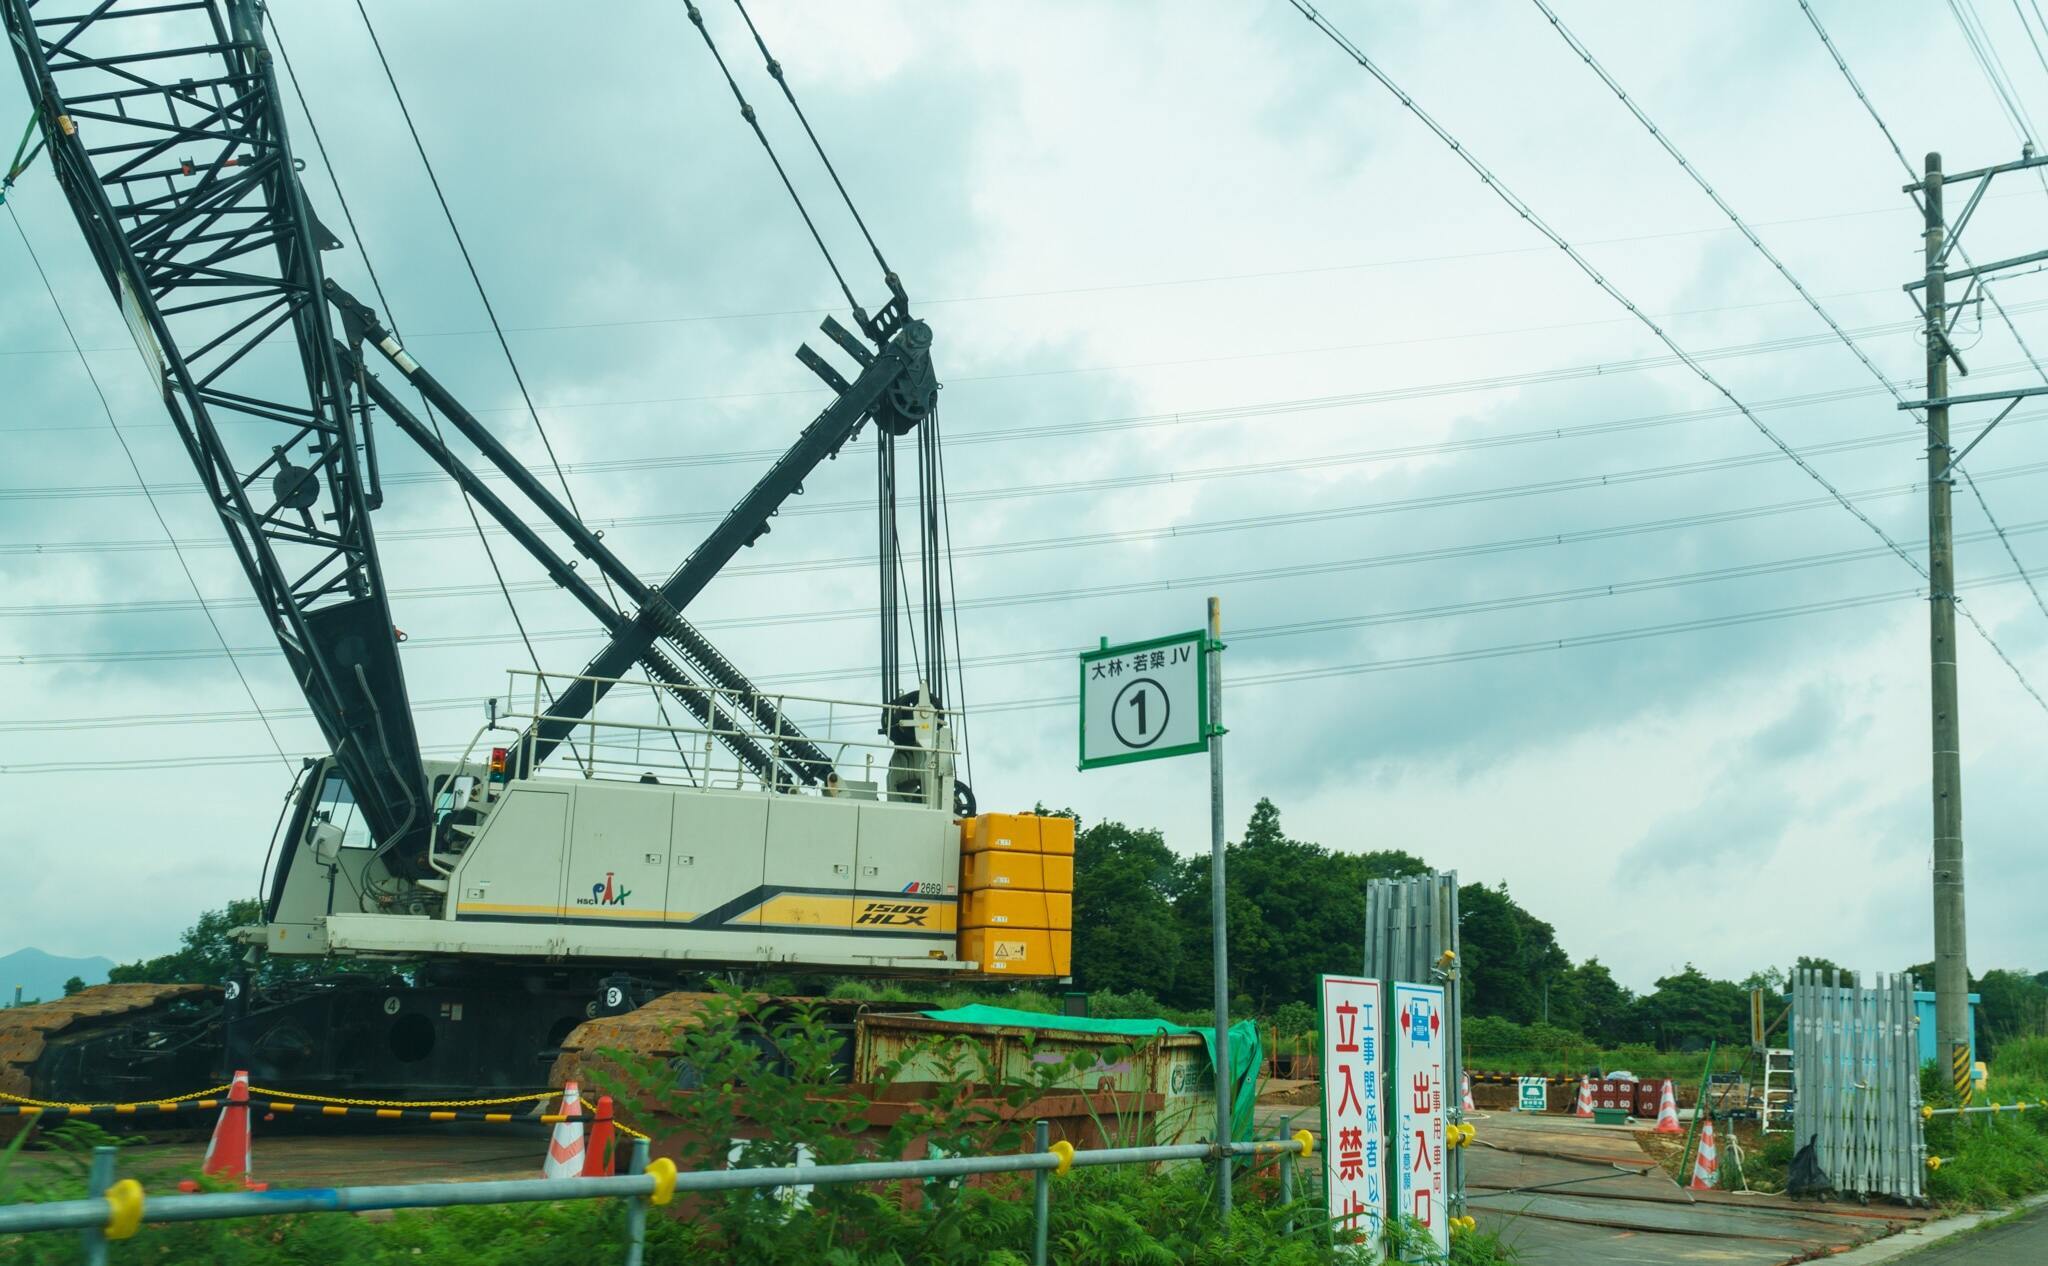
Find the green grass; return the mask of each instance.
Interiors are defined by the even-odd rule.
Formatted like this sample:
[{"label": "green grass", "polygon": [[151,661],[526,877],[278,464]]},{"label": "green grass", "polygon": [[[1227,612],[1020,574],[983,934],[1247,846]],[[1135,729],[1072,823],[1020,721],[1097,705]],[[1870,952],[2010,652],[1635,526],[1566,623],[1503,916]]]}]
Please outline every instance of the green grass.
[{"label": "green grass", "polygon": [[[1925,1133],[1928,1155],[1941,1157],[1942,1165],[1928,1174],[1928,1193],[1943,1205],[1958,1208],[1996,1207],[2048,1188],[2048,1039],[2032,1038],[2002,1043],[1986,1089],[1977,1097],[1977,1103],[2030,1103],[2028,1112],[1935,1117],[1927,1122]],[[1923,1096],[1932,1107],[1953,1106],[1955,1099],[1945,1077],[1930,1066],[1923,1076]]]}]

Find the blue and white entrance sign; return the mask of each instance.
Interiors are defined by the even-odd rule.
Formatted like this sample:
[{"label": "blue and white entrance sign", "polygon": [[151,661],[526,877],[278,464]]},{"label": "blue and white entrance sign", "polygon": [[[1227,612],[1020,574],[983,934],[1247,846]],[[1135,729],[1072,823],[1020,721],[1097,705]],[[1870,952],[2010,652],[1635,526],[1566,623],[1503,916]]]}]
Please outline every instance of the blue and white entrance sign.
[{"label": "blue and white entrance sign", "polygon": [[1539,1077],[1518,1077],[1518,1094],[1517,1111],[1540,1113],[1547,1111],[1547,1078]]},{"label": "blue and white entrance sign", "polygon": [[1209,740],[1207,643],[1203,633],[1198,631],[1115,646],[1104,645],[1080,655],[1080,769],[1085,769],[1205,751]]},{"label": "blue and white entrance sign", "polygon": [[1440,1253],[1449,1253],[1449,1212],[1444,1168],[1445,1104],[1445,990],[1440,986],[1396,982],[1393,987],[1392,1041],[1394,1064],[1395,1141],[1392,1155],[1398,1168],[1394,1214],[1428,1233]]},{"label": "blue and white entrance sign", "polygon": [[1341,1243],[1356,1236],[1362,1240],[1359,1260],[1379,1262],[1386,1194],[1380,1052],[1381,986],[1378,980],[1328,975],[1321,976],[1321,1063],[1323,1086],[1323,1165],[1327,1212]]}]

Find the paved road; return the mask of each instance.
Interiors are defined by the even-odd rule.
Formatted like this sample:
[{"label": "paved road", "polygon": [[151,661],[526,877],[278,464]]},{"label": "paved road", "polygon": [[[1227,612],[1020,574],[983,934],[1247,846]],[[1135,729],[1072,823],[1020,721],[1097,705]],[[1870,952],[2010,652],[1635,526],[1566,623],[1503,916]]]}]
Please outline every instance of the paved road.
[{"label": "paved road", "polygon": [[[1633,1130],[1549,1114],[1479,1113],[1478,1139],[1465,1157],[1472,1213],[1485,1229],[1499,1231],[1527,1266],[1770,1266],[1832,1256],[1895,1227],[1925,1222],[1929,1214],[1877,1206],[1829,1205],[1731,1193],[1696,1196],[1677,1187],[1644,1151]],[[1265,1134],[1277,1133],[1287,1113],[1314,1129],[1313,1109],[1260,1105],[1258,1119]],[[2013,1259],[2048,1266],[2048,1256]]]},{"label": "paved road", "polygon": [[1897,1259],[1899,1266],[2037,1266],[2048,1261],[2048,1205],[2043,1205],[2020,1217],[1999,1223],[1987,1229],[1960,1235]]}]

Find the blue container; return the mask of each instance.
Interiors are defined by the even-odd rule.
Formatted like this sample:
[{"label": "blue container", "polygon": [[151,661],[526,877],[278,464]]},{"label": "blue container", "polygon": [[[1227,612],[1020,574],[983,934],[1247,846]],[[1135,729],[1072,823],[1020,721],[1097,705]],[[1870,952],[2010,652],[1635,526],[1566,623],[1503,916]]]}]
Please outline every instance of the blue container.
[{"label": "blue container", "polygon": [[[1922,1064],[1938,1060],[1945,1067],[1946,1061],[1938,1050],[1936,1031],[1935,993],[1930,990],[1916,990],[1914,995],[1916,1016],[1918,1020],[1919,1057]],[[1976,1014],[1981,995],[1972,991],[1968,996],[1971,1060],[1975,1061],[1977,1057],[1975,1042]]]}]

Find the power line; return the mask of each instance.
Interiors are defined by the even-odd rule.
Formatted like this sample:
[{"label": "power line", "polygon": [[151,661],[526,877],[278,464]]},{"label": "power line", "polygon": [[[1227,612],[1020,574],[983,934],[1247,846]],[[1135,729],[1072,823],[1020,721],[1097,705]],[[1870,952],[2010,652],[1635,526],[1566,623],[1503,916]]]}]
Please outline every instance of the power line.
[{"label": "power line", "polygon": [[[967,433],[951,442],[968,445],[1200,423],[1446,397],[1478,392],[1597,378],[1681,365],[1683,361],[1673,356],[1655,356],[1331,395],[1064,423],[1034,424]],[[560,471],[586,473],[653,470],[756,462],[780,455],[780,450],[751,449],[675,455],[642,453],[559,466]],[[0,500],[71,499],[139,495],[131,485],[73,485],[0,486]],[[1808,334],[1754,343],[1730,345],[1696,354],[1694,360],[1716,360],[1819,345],[1834,341],[1832,334]],[[444,477],[438,470],[386,473],[382,482],[388,486],[432,484]],[[158,494],[197,494],[204,490],[198,483],[152,484],[151,491]],[[1864,334],[1917,332],[1916,322],[1898,322],[1851,331]],[[1752,405],[1733,403],[1724,412],[1776,407],[1776,400]],[[1810,394],[1780,399],[1805,402],[1849,397]],[[2048,307],[2048,299],[2015,307],[2022,312]],[[502,472],[488,469],[477,473],[485,479],[503,480]],[[2000,373],[2017,365],[1985,366],[1979,373]]]},{"label": "power line", "polygon": [[[1287,357],[1332,354],[1612,324],[1612,320],[1535,325],[1498,330],[1329,345],[1088,366],[1068,366],[977,375],[949,376],[950,386],[1029,378],[1206,365]],[[1682,364],[1676,357],[1651,356],[1398,388],[1370,394],[1392,399],[1414,398],[1414,394],[1453,394],[1455,390],[1484,390],[1648,370]],[[764,391],[564,401],[538,405],[552,414],[599,409],[642,408],[646,406],[823,394],[823,389],[807,387]],[[1816,346],[1826,343],[1829,336],[1806,334],[1712,348],[1692,353],[1697,360],[1720,360]],[[1919,325],[1909,321],[1895,321],[1859,328],[1853,332],[1864,335],[1918,335]],[[1680,310],[1666,315],[1688,315],[1778,304],[1772,303]],[[87,427],[0,427],[0,433],[75,430],[83,433]],[[517,407],[474,409],[479,415],[523,412]],[[2016,306],[2017,311],[2028,312],[2048,307],[2048,300]],[[415,480],[431,477],[431,471],[409,476]],[[1891,291],[1850,292],[1850,297]]]},{"label": "power line", "polygon": [[[1573,246],[1495,176],[1478,158],[1391,80],[1384,71],[1305,0],[1290,0],[1313,24],[1375,78],[1461,159],[1501,200],[1560,249],[1593,283],[1635,316],[1698,377],[1737,407],[1758,431],[1882,541],[1888,549],[1925,580],[1927,569],[1778,435],[1654,320],[1624,295]],[[1974,617],[1972,623],[2025,687],[2046,712],[2048,699],[2044,699]]]},{"label": "power line", "polygon": [[1994,518],[1975,480],[1966,469],[1961,474],[2013,564],[2044,616],[2048,618],[2048,600],[2044,600],[2042,593],[2012,547],[2007,530]]},{"label": "power line", "polygon": [[[1546,252],[1546,248],[1531,246],[1215,274],[1143,279],[1135,281],[918,299],[919,307],[1028,300],[1364,271]],[[507,333],[539,333],[814,316],[835,310],[832,304],[818,303],[807,306],[714,313],[502,326]],[[1721,225],[1701,228],[1585,239],[1583,245],[1621,245],[1730,232]],[[1760,227],[1780,227],[1897,214],[1895,206],[1755,222]],[[410,346],[433,339],[463,338],[492,334],[488,327],[412,332],[407,341]],[[0,349],[0,356],[71,355],[69,348]],[[87,353],[124,352],[123,346],[85,347]],[[2033,195],[1987,195],[1986,202]],[[1685,312],[1722,311],[1726,308],[1702,308]],[[1892,293],[1889,288],[1856,293]]]},{"label": "power line", "polygon": [[1594,55],[1562,21],[1545,0],[1532,0],[1564,41],[1603,82],[1676,163],[1713,202],[1757,252],[1762,255],[1881,385],[1901,400],[1898,389],[1805,286],[1677,147],[1666,131],[1656,125]]},{"label": "power line", "polygon": [[[1238,689],[1447,665],[1597,646],[1844,611],[1926,597],[1924,588],[1895,590],[1585,634],[1413,656],[1231,676],[1225,688]],[[90,761],[0,765],[0,774],[9,775],[232,766],[267,761],[269,756],[226,755],[155,758],[127,761]],[[999,701],[980,705],[976,711],[984,715],[1073,706],[1069,694],[1051,697]],[[1974,580],[1962,587],[1978,589],[2011,582],[2016,576],[1996,575]],[[427,749],[434,754],[457,755],[464,749],[458,746]],[[1070,657],[1077,648],[1052,653],[1059,658]],[[1233,639],[1244,640],[1247,634],[1233,633]]]},{"label": "power line", "polygon": [[[1807,0],[1798,0],[1803,12],[1840,72],[1884,138],[1908,179],[1908,193],[1915,207],[1924,210],[1924,203],[1917,187],[1922,173],[1916,170]],[[1986,277],[1978,276],[1978,290],[1991,303],[2029,364],[2044,382],[2048,382],[2048,373],[2025,340],[2012,316],[1996,295]],[[1957,604],[1965,618],[2018,676],[2018,670],[2002,648],[1998,646],[1974,612]],[[1984,498],[1978,493],[1977,499],[1981,509],[1994,529],[2000,528],[1998,522]],[[1957,238],[1952,245],[1968,267],[1977,267]],[[2038,701],[2042,698],[2022,676],[2022,682]],[[2021,569],[2030,590],[2034,590],[2033,580]],[[2007,550],[2017,567],[2020,561]]]},{"label": "power line", "polygon": [[[1875,378],[1902,405],[1906,400],[1897,387],[1864,353],[1858,344],[1769,248],[1681,152],[1666,132],[1655,124],[1590,51],[1561,21],[1545,0],[1532,0],[1564,40],[1601,79],[1697,185],[1709,196],[1757,251],[1763,255]],[[1971,489],[1988,521],[2047,617],[2048,604],[2040,604],[2040,594],[2012,548],[2006,531],[1998,522],[1984,498],[1972,482]],[[1966,612],[1966,616],[1984,639],[2018,676],[2023,687],[2048,709],[2047,703],[1973,614]],[[1964,18],[1955,0],[1950,0],[1950,7],[1960,24]],[[2020,344],[2031,362],[2034,356],[2021,339]],[[1915,412],[1925,426],[1925,415]],[[2018,339],[2018,330],[2013,327],[2014,338]],[[1968,25],[1964,24],[1966,36],[1970,34]],[[1985,62],[1986,73],[1990,74],[1990,66]]]},{"label": "power line", "polygon": [[[1560,427],[1550,427],[1348,453],[1324,453],[1263,466],[1184,467],[1121,479],[1120,487],[1159,485],[1242,475],[1255,476],[1297,469],[1385,461],[1581,438],[1677,425],[1734,413],[1728,406],[1703,408]],[[161,540],[95,539],[82,541],[0,544],[0,556],[141,552],[166,548]],[[978,500],[1023,499],[1094,490],[1095,486],[1063,480],[1040,484],[1008,484],[986,489],[971,489],[958,495]],[[1125,421],[1133,425],[1165,425],[1318,407],[1318,402],[1309,401],[1191,414],[1153,415]],[[609,529],[662,526],[713,521],[722,516],[715,511],[628,515],[585,521],[592,526]],[[1875,394],[1871,388],[1849,388],[1753,402],[1753,410],[1787,409]],[[720,574],[733,576],[769,574],[836,565],[850,558],[733,566]],[[439,526],[384,531],[379,538],[386,540],[448,539],[469,534],[461,527]],[[784,508],[784,516],[827,515],[872,508],[867,501],[836,501]],[[181,542],[187,549],[226,548],[225,542],[202,537]],[[2026,412],[2013,414],[2004,425],[2016,426],[2040,420],[2044,413]],[[1879,434],[1855,443],[1872,446],[1905,438]],[[989,546],[969,546],[968,553],[1000,552]],[[1056,424],[1048,430],[1098,424]],[[493,535],[507,534],[503,527],[486,526]],[[640,466],[654,466],[661,459],[642,459]],[[1302,512],[1305,521],[1321,512]]]},{"label": "power line", "polygon": [[[1885,545],[1807,555],[1634,580],[1622,580],[1533,594],[1488,597],[1366,616],[1314,621],[1317,628],[1361,627],[1483,613],[1609,597],[1865,561],[1897,550]],[[1396,555],[1359,557],[1280,566],[1265,565],[1239,570],[1084,587],[994,595],[954,602],[956,609],[985,610],[1165,592],[1227,584],[1256,584],[1345,573],[1420,560]],[[118,662],[175,662],[218,657],[219,651],[186,649],[51,652],[10,656],[17,666]],[[700,627],[761,629],[872,619],[878,610],[864,606],[737,617],[702,622]],[[513,640],[497,633],[410,638],[406,645],[415,653],[428,649],[498,645]],[[566,642],[602,638],[601,631],[566,629],[534,633],[535,641]],[[2048,519],[2010,529],[2016,535],[2048,530]],[[1989,539],[1990,531],[1958,536],[1958,540]]]},{"label": "power line", "polygon": [[[2035,35],[2034,30],[2018,0],[2012,0],[2015,12],[2042,69],[2048,74],[2048,55],[2044,55],[2042,47]],[[2035,3],[2035,12],[2039,16],[2038,3]]]},{"label": "power line", "polygon": [[[1981,29],[1981,17],[1976,17],[1976,27],[1956,0],[1947,0],[1948,8],[1962,31],[1965,41],[2020,139],[2028,144],[2032,143],[2034,129],[2022,105],[2009,87],[2003,64],[1986,32]],[[1974,6],[1969,6],[1970,16],[1975,17]]]},{"label": "power line", "polygon": [[[114,433],[139,487],[143,487],[146,501],[171,547],[179,566],[209,626],[256,713],[280,760],[289,768],[294,767],[257,699],[250,683],[206,601],[188,562],[173,538],[168,524],[155,498],[149,495],[141,468],[121,431],[104,391],[81,349],[77,357],[85,369],[109,427]],[[78,339],[39,257],[19,220],[15,206],[9,202],[6,210],[69,340],[78,348]]]},{"label": "power line", "polygon": [[[1234,360],[1371,350],[1502,337],[1630,323],[1631,318],[1619,317],[1406,337],[1351,344],[1273,350],[1231,355]],[[659,404],[700,402],[815,393],[817,388],[691,396],[612,399],[599,398],[538,402],[538,407],[553,413],[642,407]],[[1024,372],[1023,376],[1039,376],[1211,363],[1215,361],[1199,359],[1191,361],[1129,363],[1121,365],[1062,367]],[[1670,310],[1660,316],[1704,315],[1787,305],[1791,300],[1767,301]],[[73,433],[97,436],[97,428],[73,425],[0,426],[0,433]],[[1893,287],[1834,293],[1829,298],[1855,298],[1896,293]],[[1873,327],[1868,333],[1913,333],[1909,323],[1895,323],[1883,328]],[[1780,350],[1775,341],[1737,346],[1757,352]],[[518,413],[517,406],[472,409],[479,416],[494,413]],[[996,375],[985,378],[973,376],[949,378],[948,383],[988,381],[1013,375]],[[117,353],[128,350],[116,347],[86,350]],[[758,455],[779,455],[779,450],[757,450]],[[1603,362],[1600,366],[1611,373],[1614,367]],[[224,418],[238,425],[256,424]],[[170,423],[146,424],[168,428]]]},{"label": "power line", "polygon": [[[961,557],[984,558],[1203,537],[1211,535],[1330,523],[1441,505],[1437,498],[1392,500],[1031,539],[998,541],[952,551]],[[1512,539],[1511,546],[1600,540],[1618,536],[1720,524],[1801,511],[1833,504],[1826,496],[1658,519],[1613,527],[1567,531]],[[0,605],[0,618],[37,619],[124,614],[157,614],[188,609],[192,604],[183,599],[128,599],[102,602]],[[842,556],[731,568],[724,573],[735,578],[855,570],[872,564],[870,556]],[[1576,479],[1569,488],[1559,488],[1554,481],[1501,486],[1462,496],[1460,505],[1582,488]],[[495,591],[482,585],[439,585],[393,591],[391,596],[415,601],[474,598]],[[1436,547],[1389,556],[1400,561],[1436,560],[1499,552],[1500,542],[1473,546]],[[1692,469],[1653,467],[1607,474],[1599,485],[1584,485],[1583,491],[1641,481],[1635,476],[1658,478],[1697,473]],[[1859,490],[1852,495],[1874,500],[1924,492],[1923,484],[1910,483]],[[2048,471],[2048,461],[1987,471],[1986,480],[2019,478]],[[558,587],[550,580],[535,580],[510,586],[521,591],[543,592]],[[255,605],[252,599],[239,596],[213,599],[215,607]],[[2048,418],[2048,412],[2009,417],[2005,425]],[[1769,452],[1758,452],[1744,465],[1776,460]],[[905,557],[922,560],[914,550]]]},{"label": "power line", "polygon": [[[1533,536],[1398,552],[1362,560],[1362,566],[1396,566],[1537,550],[1791,514],[1834,505],[1831,498],[1819,497]],[[137,716],[73,717],[0,721],[0,732],[20,732],[105,726],[203,723],[249,719],[250,714],[227,712],[183,712]],[[773,674],[761,679],[762,684],[779,686],[871,676],[875,666],[863,666]],[[1068,652],[1064,649],[1054,652],[1014,652],[968,658],[959,653],[957,662],[980,668],[1029,662]],[[1297,631],[1321,631],[1321,621],[1240,629],[1232,635],[1249,640]],[[415,712],[475,706],[477,701],[472,695],[415,700]],[[1857,494],[1871,499],[1919,494],[1923,485],[1907,485],[1859,490]],[[1985,479],[2011,478],[2048,471],[2048,461],[1986,473]],[[4,612],[13,615],[29,613],[25,608]],[[564,636],[580,636],[576,631],[567,631]]]}]

